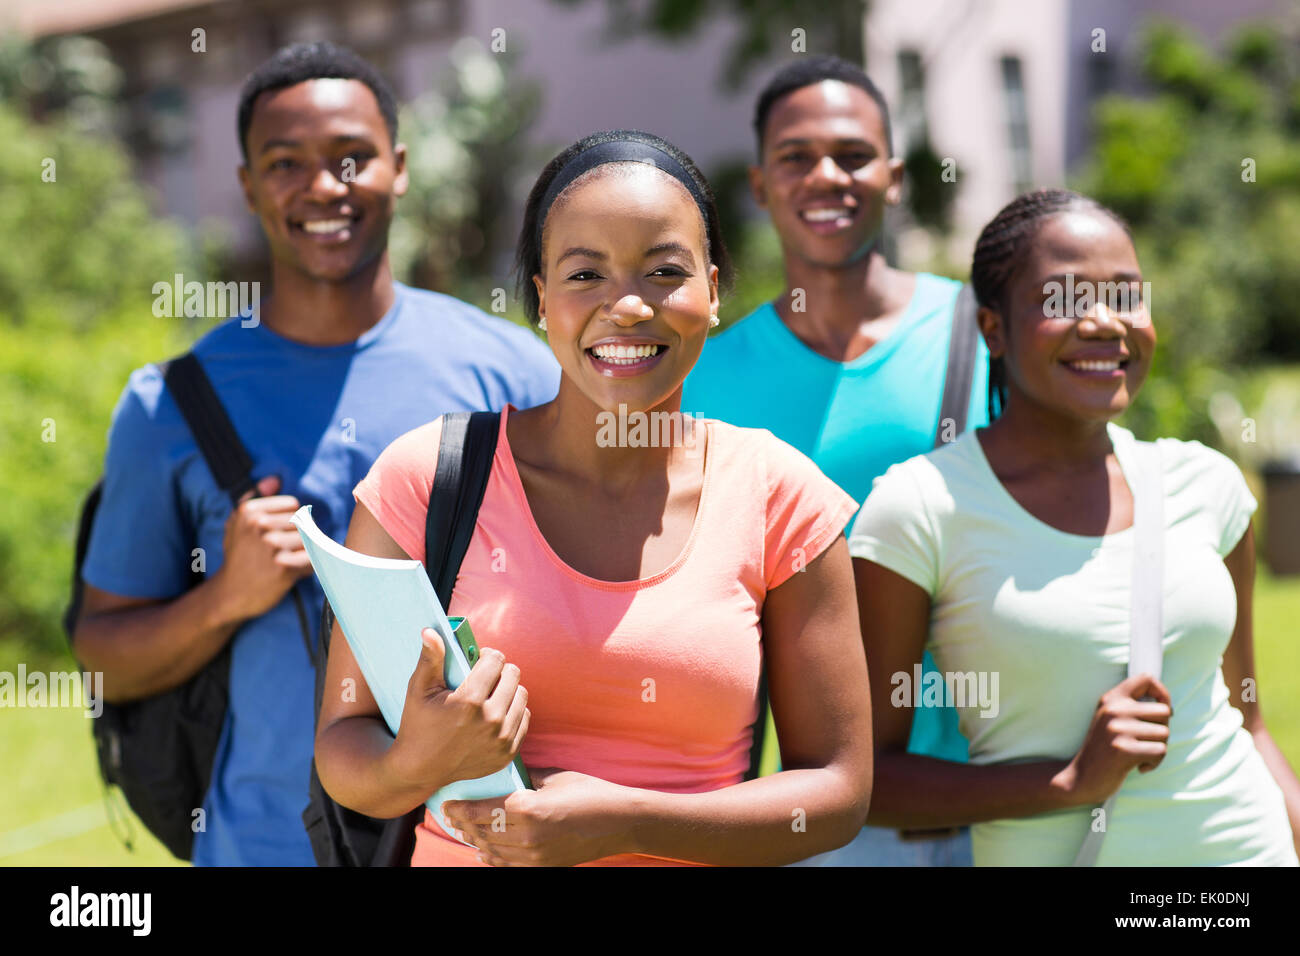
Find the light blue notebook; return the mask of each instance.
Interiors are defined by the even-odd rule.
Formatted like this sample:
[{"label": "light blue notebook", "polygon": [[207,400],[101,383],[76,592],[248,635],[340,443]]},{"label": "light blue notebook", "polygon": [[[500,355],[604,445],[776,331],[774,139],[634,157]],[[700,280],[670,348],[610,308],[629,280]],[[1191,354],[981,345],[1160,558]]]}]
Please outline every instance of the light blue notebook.
[{"label": "light blue notebook", "polygon": [[[346,548],[322,533],[311,518],[311,506],[302,506],[290,519],[298,530],[317,577],[390,731],[397,735],[409,681],[422,651],[421,629],[432,626],[441,637],[445,651],[444,677],[449,688],[459,688],[472,666],[455,632],[468,627],[461,618],[449,620],[420,561],[372,557]],[[487,777],[454,782],[433,794],[425,803],[446,832],[455,837],[438,807],[444,800],[500,797],[528,787],[522,763],[517,760]]]}]

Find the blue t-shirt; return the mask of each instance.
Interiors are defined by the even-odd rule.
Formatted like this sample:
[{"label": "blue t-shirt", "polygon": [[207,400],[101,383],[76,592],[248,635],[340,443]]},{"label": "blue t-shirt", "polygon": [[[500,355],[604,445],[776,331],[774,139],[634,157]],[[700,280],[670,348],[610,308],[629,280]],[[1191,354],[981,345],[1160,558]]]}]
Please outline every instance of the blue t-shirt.
[{"label": "blue t-shirt", "polygon": [[[743,426],[766,428],[810,457],[827,475],[861,503],[870,493],[873,481],[891,465],[933,449],[947,365],[953,309],[960,282],[920,272],[910,304],[894,331],[851,362],[832,361],[809,348],[784,324],[772,304],[765,304],[707,342],[701,358],[685,383],[681,410]],[[909,752],[965,762],[968,749],[953,708],[921,708],[913,716]],[[987,425],[988,352],[980,337],[966,428]],[[934,669],[927,652],[924,667]]]},{"label": "blue t-shirt", "polygon": [[[253,478],[279,475],[282,492],[311,505],[317,526],[337,541],[344,540],[353,508],[352,490],[394,438],[447,412],[533,406],[555,397],[560,371],[550,350],[528,331],[446,295],[395,285],[396,300],[381,320],[352,343],[320,347],[293,342],[260,325],[244,329],[235,317],[202,336],[194,349],[254,463]],[[193,857],[197,865],[314,865],[301,815],[307,803],[314,730],[314,671],[290,594],[268,613],[245,624],[233,635],[229,705]],[[224,529],[232,504],[215,482],[155,365],[134,371],[115,410],[108,441],[103,489],[83,573],[88,584],[121,596],[165,599],[187,589],[193,547],[204,548],[207,574],[221,566]],[[307,601],[313,640],[323,597],[315,577],[307,577],[296,585]]]}]

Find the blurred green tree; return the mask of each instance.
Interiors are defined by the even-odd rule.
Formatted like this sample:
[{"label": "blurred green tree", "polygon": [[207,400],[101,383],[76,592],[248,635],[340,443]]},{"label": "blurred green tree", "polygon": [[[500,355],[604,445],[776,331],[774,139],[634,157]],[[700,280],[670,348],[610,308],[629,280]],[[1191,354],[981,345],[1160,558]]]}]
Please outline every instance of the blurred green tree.
[{"label": "blurred green tree", "polygon": [[1146,27],[1137,62],[1147,90],[1141,97],[1117,95],[1100,100],[1093,115],[1093,148],[1077,180],[1077,188],[1122,213],[1133,227],[1145,278],[1151,282],[1152,310],[1159,339],[1152,375],[1125,423],[1144,436],[1163,434],[1212,441],[1217,437],[1209,413],[1210,397],[1266,358],[1300,359],[1300,271],[1295,264],[1295,249],[1300,246],[1300,43],[1278,23],[1242,26],[1218,54],[1210,50],[1187,28],[1159,20]]},{"label": "blurred green tree", "polygon": [[946,157],[939,155],[927,138],[921,140],[910,147],[904,158],[906,208],[915,222],[922,227],[945,235],[951,230],[953,211],[959,188],[959,180],[947,175]]},{"label": "blurred green tree", "polygon": [[[7,42],[0,54],[0,84],[6,97],[0,111],[0,229],[0,467],[0,636],[6,656],[58,652],[64,645],[58,621],[68,595],[77,514],[81,499],[100,473],[110,413],[131,370],[143,362],[181,350],[197,331],[184,320],[155,318],[152,311],[152,285],[191,265],[191,247],[180,230],[152,215],[144,191],[132,182],[129,160],[115,142],[91,132],[112,111],[110,82],[94,93],[72,81],[79,75],[112,76],[93,45],[63,44],[61,49],[26,51]],[[25,92],[22,77],[47,79]],[[25,109],[37,109],[43,121],[34,121]]]},{"label": "blurred green tree", "polygon": [[411,187],[398,205],[388,244],[396,276],[411,285],[445,291],[490,308],[493,288],[508,288],[508,266],[499,250],[513,249],[515,236],[508,234],[537,169],[550,157],[551,149],[535,155],[519,146],[539,109],[540,95],[535,85],[523,82],[511,72],[512,55],[492,54],[475,38],[463,38],[450,50],[448,73],[436,88],[426,91],[403,107],[399,119],[401,138],[407,145]]},{"label": "blurred green tree", "polygon": [[16,33],[0,33],[0,99],[38,120],[55,115],[84,132],[108,133],[118,116],[117,96],[123,79],[101,43],[88,37],[74,36],[49,37],[33,44]]}]

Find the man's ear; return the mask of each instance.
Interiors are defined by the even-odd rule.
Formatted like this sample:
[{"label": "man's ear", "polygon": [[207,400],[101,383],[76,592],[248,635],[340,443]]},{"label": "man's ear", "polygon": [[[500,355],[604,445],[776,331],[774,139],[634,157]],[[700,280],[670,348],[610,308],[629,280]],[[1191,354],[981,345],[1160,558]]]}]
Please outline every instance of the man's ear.
[{"label": "man's ear", "polygon": [[250,213],[256,215],[256,208],[253,200],[251,180],[249,172],[246,164],[242,164],[237,167],[237,175],[247,208]]},{"label": "man's ear", "polygon": [[998,358],[1004,356],[1006,349],[1006,340],[1004,324],[1000,313],[990,308],[981,306],[977,311],[977,323],[983,336],[991,358]]},{"label": "man's ear", "polygon": [[890,184],[885,191],[885,200],[888,205],[896,205],[901,201],[904,172],[904,161],[897,156],[888,160],[888,166],[890,178]]},{"label": "man's ear", "polygon": [[761,167],[754,165],[750,165],[747,170],[748,180],[752,197],[758,206],[765,209],[767,205],[767,201],[765,181]]},{"label": "man's ear", "polygon": [[409,174],[407,168],[407,146],[403,143],[398,143],[394,148],[394,164],[396,175],[393,186],[393,194],[399,197],[405,195],[409,186]]}]

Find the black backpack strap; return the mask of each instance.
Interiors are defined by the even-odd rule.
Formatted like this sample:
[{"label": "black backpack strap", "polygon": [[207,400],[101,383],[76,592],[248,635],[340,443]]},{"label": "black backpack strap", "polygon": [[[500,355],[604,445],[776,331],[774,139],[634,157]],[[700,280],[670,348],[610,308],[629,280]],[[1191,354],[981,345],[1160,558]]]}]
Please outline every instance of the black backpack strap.
[{"label": "black backpack strap", "polygon": [[[498,412],[452,413],[444,416],[437,463],[426,521],[425,569],[444,608],[449,606],[455,580],[469,544],[490,473],[501,421]],[[318,862],[324,865],[367,865],[381,867],[409,866],[414,849],[416,828],[425,816],[423,803],[402,817],[382,822],[382,826],[334,804],[320,786],[313,761],[312,803],[304,814]],[[327,601],[322,621],[322,644],[328,646],[328,630],[333,622]],[[317,675],[317,715],[323,698],[324,662],[322,658]]]},{"label": "black backpack strap", "polygon": [[[964,432],[974,374],[974,362],[977,351],[978,329],[976,318],[977,305],[972,286],[967,282],[960,289],[954,307],[945,380],[934,444],[936,448],[945,443],[944,437],[947,432],[954,437]],[[949,420],[954,424],[950,431],[944,427]]]},{"label": "black backpack strap", "polygon": [[255,486],[252,476],[253,461],[240,439],[197,357],[190,352],[163,364],[165,384],[186,421],[200,451],[218,484],[234,503]]},{"label": "black backpack strap", "polygon": [[102,497],[103,483],[102,479],[94,485],[83,503],[79,518],[75,545],[70,602],[64,612],[62,622],[66,636],[75,656],[76,652],[73,639],[84,600],[84,588],[81,574],[88,552],[88,548],[95,517]]},{"label": "black backpack strap", "polygon": [[[249,490],[255,492],[256,484],[252,477],[253,459],[245,447],[201,364],[192,351],[161,364],[165,383],[186,422],[207,465],[219,486],[230,498],[234,507]],[[289,592],[293,598],[303,640],[309,659],[315,661],[317,653],[312,646],[309,619],[303,598],[296,582]]]},{"label": "black backpack strap", "polygon": [[463,413],[446,414],[443,418],[438,460],[426,520],[426,571],[445,610],[449,606],[457,575],[470,541],[490,474],[500,426],[500,413],[485,412]]}]

